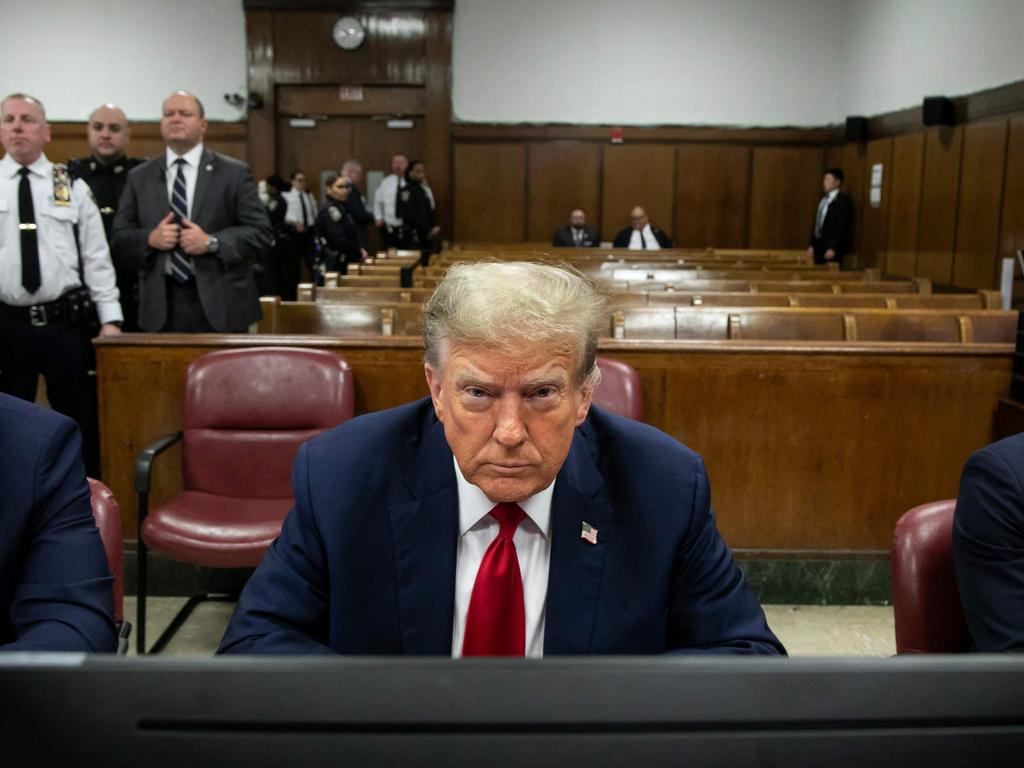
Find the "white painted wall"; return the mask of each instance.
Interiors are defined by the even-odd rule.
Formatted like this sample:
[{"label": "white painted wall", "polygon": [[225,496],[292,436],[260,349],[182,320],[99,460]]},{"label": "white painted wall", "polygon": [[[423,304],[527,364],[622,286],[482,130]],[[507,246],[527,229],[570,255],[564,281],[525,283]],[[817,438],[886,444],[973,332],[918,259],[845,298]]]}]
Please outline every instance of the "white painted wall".
[{"label": "white painted wall", "polygon": [[837,63],[832,53],[834,26],[844,0],[456,0],[453,47],[453,107],[456,118],[464,121],[662,124],[818,125],[835,121],[840,114]]},{"label": "white painted wall", "polygon": [[[453,108],[457,119],[468,121],[640,124],[815,125],[840,122],[846,114],[873,114],[918,105],[924,95],[961,95],[1024,78],[1024,0],[576,0],[456,0],[453,47]],[[25,4],[3,3],[4,41],[0,48],[0,93],[24,90],[44,100],[51,120],[82,120],[101,102],[116,101],[136,120],[157,120],[162,98],[174,88],[192,89],[203,100],[211,120],[242,120],[244,112],[223,102],[223,93],[244,90],[246,75],[244,14],[241,0],[31,0]]]},{"label": "white painted wall", "polygon": [[210,120],[239,120],[244,113],[224,102],[223,93],[242,90],[246,82],[245,30],[242,0],[29,0],[23,3],[2,2],[3,41],[0,45],[0,92],[26,91],[44,101],[49,120],[85,120],[95,107],[110,100],[122,106],[132,120],[159,120],[162,99],[174,89],[192,90],[202,101]]},{"label": "white painted wall", "polygon": [[991,88],[1024,78],[1024,0],[851,0],[843,5],[841,91],[840,114],[872,115],[919,105],[925,95],[957,96]]}]

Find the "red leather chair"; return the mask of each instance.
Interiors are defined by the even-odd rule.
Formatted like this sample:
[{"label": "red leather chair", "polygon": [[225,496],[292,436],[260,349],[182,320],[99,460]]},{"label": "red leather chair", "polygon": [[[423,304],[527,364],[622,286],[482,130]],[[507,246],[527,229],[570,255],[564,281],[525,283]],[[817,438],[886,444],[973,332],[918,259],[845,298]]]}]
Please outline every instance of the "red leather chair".
[{"label": "red leather chair", "polygon": [[960,600],[954,569],[952,550],[952,524],[956,501],[949,499],[913,507],[901,517],[894,530],[891,557],[892,594],[897,654],[966,652],[969,648],[970,639]]},{"label": "red leather chair", "polygon": [[[136,466],[135,488],[139,495],[139,537],[137,639],[138,654],[145,653],[145,606],[147,590],[147,554],[151,550],[172,559],[210,568],[256,567],[266,549],[279,534],[282,522],[293,503],[290,481],[291,468],[300,444],[351,417],[354,409],[353,377],[347,362],[327,351],[280,347],[216,351],[193,361],[186,375],[183,431],[160,439],[142,451]],[[181,440],[182,444],[182,493],[150,513],[147,507],[153,459]],[[238,595],[200,594],[192,596],[150,650],[155,653],[161,650],[202,600],[235,600]]]},{"label": "red leather chair", "polygon": [[625,417],[639,420],[643,420],[643,397],[639,377],[634,368],[620,361],[599,356],[596,361],[602,376],[601,382],[595,390],[593,400],[599,407]]},{"label": "red leather chair", "polygon": [[114,616],[119,636],[118,653],[124,655],[128,648],[128,640],[131,630],[131,623],[124,620],[123,605],[124,582],[123,577],[123,543],[119,505],[108,487],[100,481],[89,478],[92,512],[106,552],[109,568],[114,577],[113,592]]}]

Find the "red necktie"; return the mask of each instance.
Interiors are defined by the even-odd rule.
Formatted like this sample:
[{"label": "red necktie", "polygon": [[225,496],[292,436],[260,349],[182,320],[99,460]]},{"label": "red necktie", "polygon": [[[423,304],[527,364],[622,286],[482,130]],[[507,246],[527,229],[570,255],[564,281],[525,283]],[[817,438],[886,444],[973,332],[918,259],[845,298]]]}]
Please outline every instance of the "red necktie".
[{"label": "red necktie", "polygon": [[462,656],[525,656],[525,611],[522,578],[513,537],[518,526],[525,516],[525,512],[515,503],[498,503],[490,513],[500,524],[499,532],[484,554],[474,585],[467,613]]}]

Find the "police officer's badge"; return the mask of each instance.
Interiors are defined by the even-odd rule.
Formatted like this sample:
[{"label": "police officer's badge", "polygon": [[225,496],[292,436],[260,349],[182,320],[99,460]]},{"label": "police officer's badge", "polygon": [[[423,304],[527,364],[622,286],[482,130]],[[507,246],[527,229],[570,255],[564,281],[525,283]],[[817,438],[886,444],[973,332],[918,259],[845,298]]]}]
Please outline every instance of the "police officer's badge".
[{"label": "police officer's badge", "polygon": [[328,214],[331,220],[336,223],[341,221],[343,216],[341,212],[337,207],[331,206],[328,210]]},{"label": "police officer's badge", "polygon": [[53,204],[57,206],[70,206],[71,202],[71,183],[69,173],[66,165],[56,162],[53,166]]}]

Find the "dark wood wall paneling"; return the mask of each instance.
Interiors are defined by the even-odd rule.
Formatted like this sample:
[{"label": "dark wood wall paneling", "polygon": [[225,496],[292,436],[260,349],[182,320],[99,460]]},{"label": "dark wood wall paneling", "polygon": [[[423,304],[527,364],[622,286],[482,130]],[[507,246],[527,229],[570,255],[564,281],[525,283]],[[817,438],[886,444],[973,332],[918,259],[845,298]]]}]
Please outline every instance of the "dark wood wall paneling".
[{"label": "dark wood wall paneling", "polygon": [[917,275],[941,283],[950,283],[952,276],[952,258],[955,241],[957,221],[957,203],[960,179],[960,165],[963,137],[962,125],[953,128],[943,127],[933,127],[925,130],[925,150],[923,174],[921,182],[921,200],[918,241]]},{"label": "dark wood wall paneling", "polygon": [[590,225],[600,226],[601,204],[601,146],[595,143],[556,140],[546,143],[532,142],[527,145],[528,160],[527,241],[544,241],[550,239],[554,231],[566,224],[570,210],[579,206],[586,212]]},{"label": "dark wood wall paneling", "polygon": [[887,270],[891,275],[912,276],[916,274],[916,261],[921,191],[921,179],[924,157],[924,135],[919,133],[894,137],[893,144],[887,246],[888,255]]},{"label": "dark wood wall paneling", "polygon": [[674,149],[670,144],[632,144],[608,145],[603,148],[602,179],[601,230],[603,240],[612,240],[618,231],[629,226],[629,212],[635,205],[644,207],[651,222],[672,234],[674,185]]},{"label": "dark wood wall paneling", "polygon": [[470,144],[454,146],[455,210],[454,228],[457,240],[485,242],[521,241],[525,235],[525,146],[521,144],[481,145]]},{"label": "dark wood wall paneling", "polygon": [[824,165],[824,152],[822,148],[756,147],[753,151],[750,193],[750,227],[749,248],[797,248],[808,244],[817,203],[821,196],[821,178]]},{"label": "dark wood wall paneling", "polygon": [[[893,139],[879,139],[868,142],[864,156],[860,188],[855,202],[856,208],[856,226],[861,230],[859,242],[859,266],[885,269],[887,240],[888,212],[892,182]],[[876,207],[871,207],[870,198],[872,167],[878,164],[882,164],[882,183],[880,204]]]},{"label": "dark wood wall paneling", "polygon": [[705,247],[711,244],[724,248],[747,248],[749,237],[749,222],[751,158],[751,148],[744,146],[709,144],[685,144],[676,148],[676,175],[674,231],[677,247]]},{"label": "dark wood wall paneling", "polygon": [[958,201],[958,222],[954,260],[953,283],[959,286],[974,288],[994,288],[997,284],[996,262],[999,250],[999,221],[1002,207],[1003,179],[1006,157],[1007,121],[1002,119],[965,125],[960,190]]},{"label": "dark wood wall paneling", "polygon": [[1018,249],[1024,249],[1024,117],[1018,117],[1010,120],[1007,147],[1007,156],[1001,222],[1000,257],[1012,257]]}]

